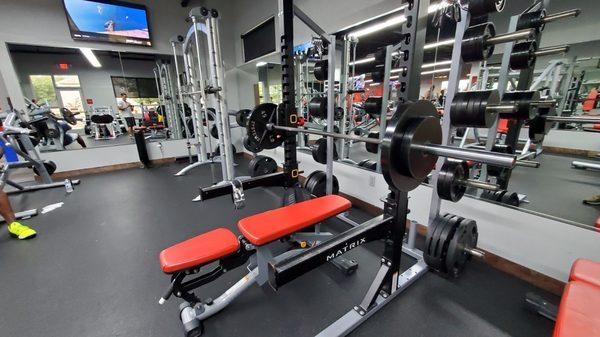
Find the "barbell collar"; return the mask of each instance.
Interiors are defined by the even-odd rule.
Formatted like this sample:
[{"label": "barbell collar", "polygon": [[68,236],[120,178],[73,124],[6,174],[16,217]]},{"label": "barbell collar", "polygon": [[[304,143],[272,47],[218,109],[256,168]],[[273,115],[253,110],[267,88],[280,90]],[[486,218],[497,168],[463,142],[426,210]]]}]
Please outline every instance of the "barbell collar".
[{"label": "barbell collar", "polygon": [[573,9],[548,15],[542,20],[545,24],[551,22],[565,18],[576,17],[581,13],[581,9],[576,8],[578,9]]},{"label": "barbell collar", "polygon": [[490,105],[486,107],[486,112],[495,114],[498,113],[513,113],[517,111],[518,107],[516,104],[503,104],[499,105]]},{"label": "barbell collar", "polygon": [[545,118],[547,121],[563,123],[573,123],[588,124],[586,123],[595,124],[600,123],[600,118],[586,117],[572,117],[552,116],[546,116]]},{"label": "barbell collar", "polygon": [[510,168],[514,168],[517,160],[516,155],[497,153],[493,153],[485,151],[466,149],[434,144],[412,144],[410,149],[418,150],[433,155],[463,160],[472,161],[483,163],[490,165]]},{"label": "barbell collar", "polygon": [[486,39],[486,44],[491,44],[495,45],[505,43],[512,42],[520,40],[525,40],[533,38],[537,31],[533,28],[529,29],[520,30],[515,32],[500,34],[490,38]]},{"label": "barbell collar", "polygon": [[460,180],[459,183],[465,186],[474,188],[487,190],[492,191],[497,191],[501,189],[500,185],[488,183],[473,179],[467,179],[465,180]]},{"label": "barbell collar", "polygon": [[537,57],[551,55],[566,53],[570,50],[570,46],[568,45],[560,45],[562,46],[557,46],[549,47],[538,49],[539,50],[533,53]]}]

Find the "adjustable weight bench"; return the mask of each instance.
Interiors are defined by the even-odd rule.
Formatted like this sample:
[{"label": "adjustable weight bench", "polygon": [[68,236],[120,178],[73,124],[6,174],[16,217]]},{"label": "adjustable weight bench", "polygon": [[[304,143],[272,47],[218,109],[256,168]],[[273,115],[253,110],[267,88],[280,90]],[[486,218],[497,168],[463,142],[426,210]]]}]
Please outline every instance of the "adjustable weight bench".
[{"label": "adjustable weight bench", "polygon": [[[252,284],[264,285],[268,280],[268,264],[301,253],[302,249],[291,249],[279,255],[271,246],[272,242],[289,238],[299,231],[342,213],[351,207],[351,203],[345,198],[335,195],[328,195],[250,216],[239,221],[238,228],[243,235],[237,237],[230,229],[218,228],[182,242],[163,250],[159,257],[162,271],[171,275],[171,283],[165,295],[158,301],[162,305],[172,294],[187,301],[180,306],[180,316],[187,337],[202,335],[202,321],[223,309]],[[228,271],[248,263],[249,273],[216,299],[207,298],[203,301],[193,293],[194,289],[217,279]],[[205,266],[218,262],[215,268],[185,282],[186,277],[198,274]]]}]

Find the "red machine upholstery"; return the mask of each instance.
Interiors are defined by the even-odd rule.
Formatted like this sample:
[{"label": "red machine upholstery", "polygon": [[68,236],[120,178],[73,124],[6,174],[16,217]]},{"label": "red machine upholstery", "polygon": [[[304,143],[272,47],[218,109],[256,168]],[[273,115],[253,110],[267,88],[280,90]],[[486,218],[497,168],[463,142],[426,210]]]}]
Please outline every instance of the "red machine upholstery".
[{"label": "red machine upholstery", "polygon": [[304,228],[318,223],[324,220],[340,213],[350,208],[352,204],[346,199],[336,195],[330,195],[317,198],[261,213],[243,219],[238,222],[238,227],[244,236],[253,244],[259,246],[289,235]]},{"label": "red machine upholstery", "polygon": [[235,234],[230,230],[223,228],[218,228],[182,242],[168,248],[162,251],[159,256],[162,270],[166,273],[173,273],[201,265],[206,264],[233,253],[239,249],[239,242]]},{"label": "red machine upholstery", "polygon": [[579,337],[600,336],[600,263],[595,262],[583,259],[576,260],[571,269],[570,281],[566,286],[561,301],[554,331],[553,337]]},{"label": "red machine upholstery", "polygon": [[[571,269],[570,277],[570,281],[581,281],[596,286],[600,288],[600,263],[597,263],[590,260],[582,259],[576,260]],[[600,312],[598,312],[599,318],[600,316]]]},{"label": "red machine upholstery", "polygon": [[573,281],[568,283],[564,290],[554,331],[553,337],[583,337],[600,336],[600,288],[581,281]]},{"label": "red machine upholstery", "polygon": [[498,133],[506,134],[508,131],[508,119],[499,119],[497,130]]}]

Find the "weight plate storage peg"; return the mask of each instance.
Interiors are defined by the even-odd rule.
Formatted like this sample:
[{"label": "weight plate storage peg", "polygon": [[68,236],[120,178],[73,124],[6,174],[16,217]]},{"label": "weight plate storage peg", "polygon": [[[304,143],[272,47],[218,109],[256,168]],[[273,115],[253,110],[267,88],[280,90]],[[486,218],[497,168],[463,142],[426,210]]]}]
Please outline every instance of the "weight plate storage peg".
[{"label": "weight plate storage peg", "polygon": [[466,185],[461,183],[467,179],[469,170],[466,161],[446,160],[443,165],[439,173],[437,181],[437,192],[440,198],[454,202],[460,201],[467,189]]},{"label": "weight plate storage peg", "polygon": [[273,158],[267,156],[259,155],[253,158],[249,163],[249,170],[252,177],[256,177],[276,172],[277,170],[277,164]]},{"label": "weight plate storage peg", "polygon": [[480,91],[476,91],[460,92],[455,94],[450,110],[451,122],[454,127],[469,127],[488,128],[492,126],[496,118],[497,113],[492,107],[499,104],[500,98],[497,90],[484,90]]},{"label": "weight plate storage peg", "polygon": [[492,22],[487,22],[481,24],[469,27],[465,32],[461,48],[461,54],[464,62],[476,62],[486,60],[494,53],[494,45],[486,43],[488,39],[495,36],[495,27]]}]

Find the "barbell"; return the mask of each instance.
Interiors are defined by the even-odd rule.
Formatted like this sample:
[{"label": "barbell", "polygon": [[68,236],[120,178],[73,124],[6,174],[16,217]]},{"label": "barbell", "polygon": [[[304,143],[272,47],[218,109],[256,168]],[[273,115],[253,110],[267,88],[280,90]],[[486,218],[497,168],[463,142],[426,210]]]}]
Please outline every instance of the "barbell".
[{"label": "barbell", "polygon": [[[385,131],[383,139],[376,139],[344,134],[331,133],[322,131],[299,129],[296,115],[291,115],[289,121],[285,120],[285,114],[275,104],[267,103],[258,105],[249,116],[247,127],[248,142],[251,147],[257,149],[272,149],[278,147],[291,135],[285,133],[303,133],[367,143],[378,144],[381,148],[381,166],[383,175],[389,185],[401,191],[409,191],[415,188],[424,181],[428,174],[432,171],[439,156],[485,163],[502,167],[513,168],[516,162],[516,156],[507,154],[496,154],[484,151],[464,149],[441,145],[442,133],[439,117],[435,107],[430,101],[420,101],[412,103],[399,104],[396,112]],[[283,122],[293,126],[282,126]]]},{"label": "barbell", "polygon": [[484,23],[472,26],[467,29],[464,34],[461,47],[461,54],[464,62],[477,62],[487,60],[494,52],[495,45],[505,43],[521,40],[528,40],[534,38],[537,30],[531,28],[508,33],[500,34],[496,35],[494,23],[488,22]]}]

